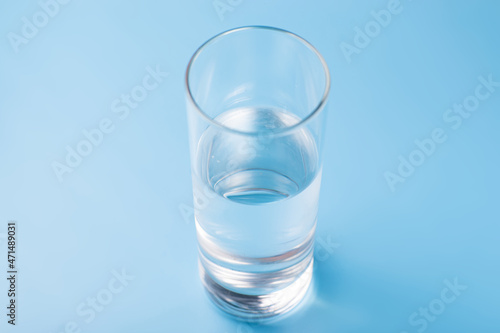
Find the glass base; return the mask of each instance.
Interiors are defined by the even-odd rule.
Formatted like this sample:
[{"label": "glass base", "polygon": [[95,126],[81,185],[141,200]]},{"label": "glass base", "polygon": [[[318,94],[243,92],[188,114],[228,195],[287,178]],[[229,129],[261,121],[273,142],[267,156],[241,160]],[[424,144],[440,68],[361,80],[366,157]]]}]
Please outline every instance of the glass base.
[{"label": "glass base", "polygon": [[250,322],[255,322],[270,319],[276,319],[277,316],[286,314],[300,303],[306,294],[311,283],[313,270],[313,258],[311,257],[310,261],[303,273],[296,278],[296,280],[284,288],[267,294],[253,295],[242,294],[227,289],[219,284],[213,279],[209,275],[200,262],[199,266],[199,270],[202,282],[210,298],[216,306],[227,313]]}]

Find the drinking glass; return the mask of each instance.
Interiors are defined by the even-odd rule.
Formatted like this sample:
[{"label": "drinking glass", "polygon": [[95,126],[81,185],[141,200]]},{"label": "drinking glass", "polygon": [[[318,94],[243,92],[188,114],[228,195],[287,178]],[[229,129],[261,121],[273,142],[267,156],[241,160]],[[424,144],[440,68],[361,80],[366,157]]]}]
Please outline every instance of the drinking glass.
[{"label": "drinking glass", "polygon": [[304,39],[288,31],[270,27],[250,26],[226,31],[210,39],[197,50],[189,62],[186,73],[187,108],[196,230],[199,250],[199,270],[202,282],[212,301],[226,312],[248,320],[266,318],[285,313],[298,304],[304,296],[310,284],[313,270],[313,253],[322,167],[321,153],[326,101],[330,85],[329,71],[324,60],[317,50]]}]

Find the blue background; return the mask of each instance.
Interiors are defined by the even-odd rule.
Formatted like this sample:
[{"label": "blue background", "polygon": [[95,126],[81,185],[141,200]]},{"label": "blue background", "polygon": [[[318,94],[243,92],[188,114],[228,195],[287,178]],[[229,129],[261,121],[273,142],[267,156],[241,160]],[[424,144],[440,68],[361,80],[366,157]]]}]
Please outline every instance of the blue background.
[{"label": "blue background", "polygon": [[[442,118],[449,108],[473,94],[481,76],[500,81],[500,5],[498,1],[457,1],[401,0],[402,11],[348,62],[340,47],[342,42],[354,44],[355,27],[363,28],[373,19],[369,12],[386,9],[389,1],[230,1],[232,10],[219,16],[211,0],[181,1],[70,1],[16,52],[7,34],[21,34],[24,16],[30,20],[41,8],[37,1],[3,1],[0,6],[0,237],[2,270],[5,274],[7,220],[18,220],[18,326],[6,324],[7,281],[0,282],[1,332],[229,332],[500,332],[500,241],[499,231],[500,90],[499,86],[456,130]],[[218,313],[205,296],[198,276],[195,231],[189,208],[192,200],[183,77],[189,57],[205,40],[222,31],[238,26],[259,24],[279,27],[298,33],[318,48],[330,66],[332,82],[317,240],[314,290],[303,306],[292,315],[271,325],[241,323]],[[417,147],[414,141],[429,138],[434,128],[441,128],[448,138],[392,191],[383,174],[397,171],[400,155],[407,158]],[[67,145],[74,149],[85,138],[81,131],[94,129],[107,117],[115,126],[81,163],[59,181],[52,167],[54,160],[64,164]],[[148,67],[158,67],[169,75],[123,120],[110,108],[113,101],[142,83]],[[88,298],[106,295],[115,270],[133,276],[93,319],[77,314]],[[439,301],[448,281],[467,286],[449,305]],[[415,312],[435,305],[441,314],[417,324],[408,321]]]}]

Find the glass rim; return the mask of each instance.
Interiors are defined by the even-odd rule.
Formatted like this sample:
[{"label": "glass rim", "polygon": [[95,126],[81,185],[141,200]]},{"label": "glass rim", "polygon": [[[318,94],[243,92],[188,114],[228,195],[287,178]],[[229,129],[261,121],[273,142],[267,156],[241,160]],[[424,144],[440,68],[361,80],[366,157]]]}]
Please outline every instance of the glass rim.
[{"label": "glass rim", "polygon": [[227,35],[245,30],[251,30],[256,29],[267,30],[282,33],[298,41],[312,51],[320,61],[325,75],[325,87],[322,95],[319,101],[315,107],[303,117],[301,117],[299,122],[290,126],[274,129],[265,130],[266,133],[279,134],[283,134],[294,131],[298,128],[303,126],[307,123],[322,111],[327,101],[330,89],[330,75],[328,66],[322,55],[314,46],[301,36],[284,29],[268,26],[252,25],[250,26],[244,26],[227,30],[215,35],[202,44],[195,52],[191,58],[188,64],[185,75],[185,84],[189,100],[195,107],[199,115],[206,120],[209,124],[230,132],[243,135],[257,135],[262,132],[250,132],[238,130],[224,125],[208,115],[199,105],[192,94],[189,77],[191,69],[193,64],[204,49],[221,38]]}]

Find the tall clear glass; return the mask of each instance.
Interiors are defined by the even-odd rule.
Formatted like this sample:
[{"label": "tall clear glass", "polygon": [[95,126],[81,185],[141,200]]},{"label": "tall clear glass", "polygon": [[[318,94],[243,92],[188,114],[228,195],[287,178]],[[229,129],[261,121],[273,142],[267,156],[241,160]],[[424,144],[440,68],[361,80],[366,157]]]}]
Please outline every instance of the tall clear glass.
[{"label": "tall clear glass", "polygon": [[238,28],[219,34],[202,45],[191,58],[186,73],[187,105],[196,227],[199,249],[200,276],[210,298],[225,311],[248,320],[266,318],[287,312],[299,303],[306,293],[312,277],[314,238],[317,215],[322,166],[321,152],[326,102],[330,85],[328,68],[323,58],[313,46],[297,35],[277,28],[254,26]]}]

